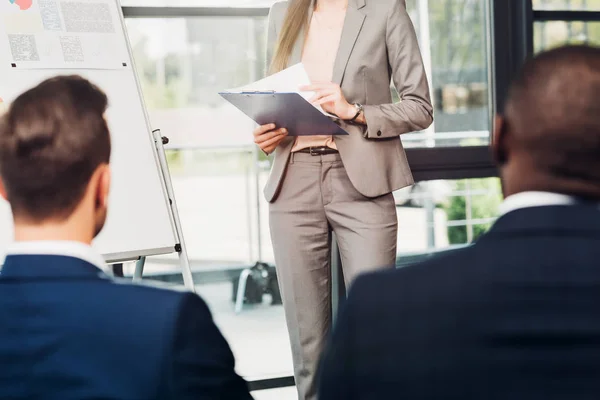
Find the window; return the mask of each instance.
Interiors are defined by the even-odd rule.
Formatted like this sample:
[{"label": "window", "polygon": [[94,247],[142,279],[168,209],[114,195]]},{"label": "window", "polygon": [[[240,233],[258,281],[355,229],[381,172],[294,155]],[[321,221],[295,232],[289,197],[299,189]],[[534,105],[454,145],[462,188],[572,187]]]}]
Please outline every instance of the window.
[{"label": "window", "polygon": [[[215,141],[227,145],[249,144],[251,138],[248,134],[252,126],[246,118],[219,98],[218,91],[253,81],[263,76],[265,53],[266,17],[254,18],[232,18],[205,17],[173,19],[137,19],[127,22],[149,107],[153,109],[152,120],[163,129],[169,128],[176,144]],[[423,132],[404,135],[402,139],[407,148],[425,147],[486,145],[489,141],[490,122],[489,61],[487,10],[487,2],[482,0],[439,0],[423,1],[409,0],[407,6],[417,32],[430,82],[435,110],[435,121],[433,126]],[[195,126],[205,126],[207,131],[199,133],[190,129]],[[216,124],[210,122],[218,120],[227,122]]]},{"label": "window", "polygon": [[[268,175],[270,160],[260,156],[252,142],[253,123],[219,97],[218,91],[260,79],[265,69],[266,14],[273,1],[213,0],[123,0],[129,36],[140,80],[152,125],[169,138],[168,155],[171,173],[189,256],[199,292],[208,303],[218,324],[235,352],[239,372],[250,381],[271,377],[292,376],[291,356],[282,306],[272,304],[268,295],[258,304],[246,304],[241,313],[235,313],[233,282],[238,278],[241,270],[257,261],[273,262],[268,225],[268,207],[261,194]],[[434,126],[424,132],[403,135],[402,139],[419,178],[418,168],[427,168],[427,180],[395,193],[399,221],[398,264],[409,263],[433,253],[467,245],[487,230],[497,215],[497,207],[501,199],[499,181],[495,178],[462,179],[494,173],[481,161],[487,157],[490,132],[491,98],[489,0],[407,0],[407,7],[416,28],[432,89],[436,118]],[[173,258],[156,256],[146,265],[145,276],[168,281],[179,279]],[[236,7],[256,7],[250,13],[246,8],[236,14]],[[190,8],[186,7],[233,7],[229,8]],[[181,6],[179,10],[163,6]]]},{"label": "window", "polygon": [[533,0],[533,8],[537,10],[600,10],[600,1],[596,0]]},{"label": "window", "polygon": [[402,139],[406,147],[475,146],[488,144],[490,133],[490,73],[490,52],[487,41],[490,29],[487,22],[488,2],[483,0],[407,0],[407,7],[416,30],[430,83],[434,105],[435,118],[434,125],[424,132],[403,135]]},{"label": "window", "polygon": [[577,21],[573,22],[563,21],[551,21],[547,22],[536,22],[534,25],[534,44],[535,52],[549,49],[567,44],[583,44],[600,45],[600,22],[587,22]]},{"label": "window", "polygon": [[461,247],[474,241],[488,230],[497,216],[502,197],[499,179],[495,178],[483,178],[485,179],[446,180],[419,182],[411,188],[404,189],[395,193],[399,224],[398,247],[398,263],[405,263],[403,259],[438,251]]},{"label": "window", "polygon": [[218,91],[244,84],[262,77],[265,67],[264,44],[265,40],[266,18],[240,17],[197,17],[199,18],[149,19],[131,19],[126,22],[138,72],[153,127],[161,129],[170,139],[175,148],[206,148],[251,146],[253,123],[233,107],[220,98]]},{"label": "window", "polygon": [[534,25],[533,34],[534,52],[538,52],[567,44],[581,44],[600,45],[600,0],[539,0],[533,1],[534,13]]}]

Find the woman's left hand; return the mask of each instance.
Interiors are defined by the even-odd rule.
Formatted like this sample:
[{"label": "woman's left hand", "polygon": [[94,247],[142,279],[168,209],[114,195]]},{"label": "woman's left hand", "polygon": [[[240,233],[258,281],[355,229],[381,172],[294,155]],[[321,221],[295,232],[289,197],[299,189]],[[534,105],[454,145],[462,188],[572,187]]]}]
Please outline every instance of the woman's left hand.
[{"label": "woman's left hand", "polygon": [[314,83],[300,88],[301,91],[314,91],[315,95],[310,100],[310,102],[316,105],[320,105],[325,111],[338,117],[343,120],[350,120],[356,115],[356,107],[348,102],[345,98],[339,85],[332,83],[324,83]]}]

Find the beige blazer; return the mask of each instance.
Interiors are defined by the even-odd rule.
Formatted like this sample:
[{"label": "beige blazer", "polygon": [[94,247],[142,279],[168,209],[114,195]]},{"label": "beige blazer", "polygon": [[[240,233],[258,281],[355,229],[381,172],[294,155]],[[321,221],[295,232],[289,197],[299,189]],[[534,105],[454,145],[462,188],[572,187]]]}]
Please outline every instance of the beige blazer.
[{"label": "beige blazer", "polygon": [[[335,142],[348,175],[355,188],[364,196],[374,197],[386,194],[414,183],[412,175],[399,135],[427,128],[433,122],[433,109],[431,103],[428,83],[414,29],[406,9],[405,0],[349,0],[341,39],[333,70],[333,82],[339,84],[347,100],[351,103],[363,104],[367,126],[342,123],[342,127],[348,132],[349,136],[335,136]],[[274,201],[283,180],[295,137],[286,137],[275,150],[275,157],[270,176],[264,191],[267,201]],[[271,61],[278,36],[286,13],[288,1],[274,3],[270,11],[267,50],[267,62]],[[304,43],[304,34],[301,34],[293,50],[288,66],[300,62]],[[399,103],[393,104],[389,87],[392,79],[401,99]]]}]

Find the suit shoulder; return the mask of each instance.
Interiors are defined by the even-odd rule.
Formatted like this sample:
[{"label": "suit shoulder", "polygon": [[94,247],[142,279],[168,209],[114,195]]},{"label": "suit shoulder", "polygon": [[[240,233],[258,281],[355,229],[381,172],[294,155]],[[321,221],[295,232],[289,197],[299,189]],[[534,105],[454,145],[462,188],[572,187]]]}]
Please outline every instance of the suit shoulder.
[{"label": "suit shoulder", "polygon": [[370,19],[373,23],[382,24],[388,24],[392,20],[398,23],[402,23],[406,18],[410,18],[407,10],[405,0],[377,0],[376,2],[371,0],[367,4],[365,9]]},{"label": "suit shoulder", "polygon": [[375,9],[384,11],[388,11],[394,8],[401,8],[402,10],[406,10],[406,0],[378,0],[376,1],[371,1],[366,4],[369,6]]},{"label": "suit shoulder", "polygon": [[269,15],[278,19],[282,19],[288,7],[289,3],[288,1],[277,1],[271,6]]}]

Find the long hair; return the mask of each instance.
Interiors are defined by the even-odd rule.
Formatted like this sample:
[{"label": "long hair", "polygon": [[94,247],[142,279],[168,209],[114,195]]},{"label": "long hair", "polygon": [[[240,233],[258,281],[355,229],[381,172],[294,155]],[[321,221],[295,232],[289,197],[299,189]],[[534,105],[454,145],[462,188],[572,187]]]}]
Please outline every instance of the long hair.
[{"label": "long hair", "polygon": [[308,20],[309,10],[312,4],[313,0],[290,0],[286,15],[282,25],[281,31],[275,47],[274,56],[271,63],[270,68],[271,73],[279,72],[287,67],[288,60],[293,50],[295,44],[301,32],[306,31],[308,24]]}]

